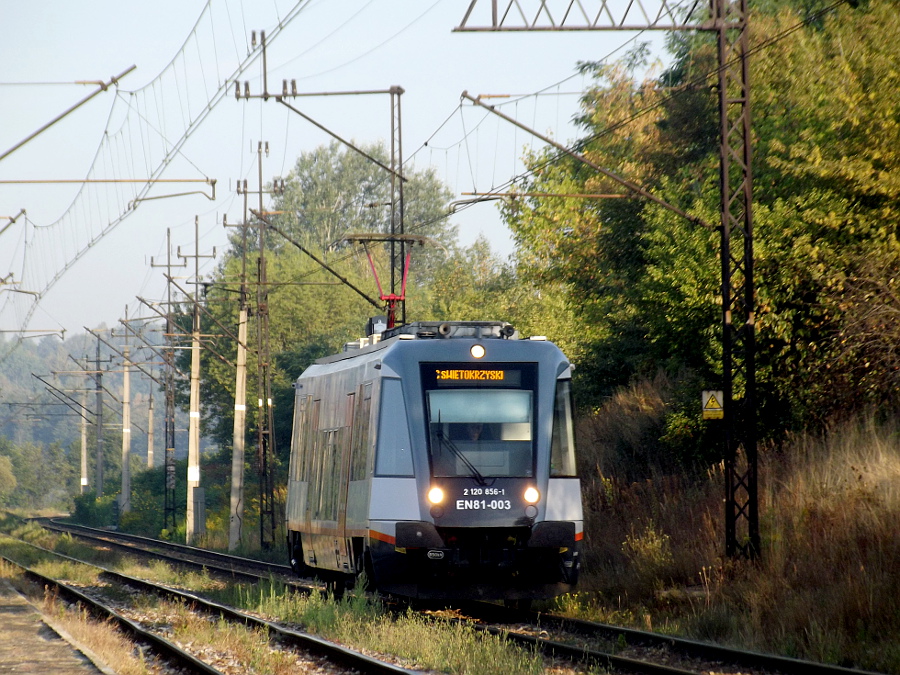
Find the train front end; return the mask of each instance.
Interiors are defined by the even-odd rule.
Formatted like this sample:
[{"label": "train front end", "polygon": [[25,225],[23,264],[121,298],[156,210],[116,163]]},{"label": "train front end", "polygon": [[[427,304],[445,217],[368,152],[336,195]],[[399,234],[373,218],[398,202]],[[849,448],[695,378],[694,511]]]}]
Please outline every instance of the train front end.
[{"label": "train front end", "polygon": [[580,486],[576,473],[571,394],[571,366],[557,347],[544,340],[509,340],[511,331],[502,325],[443,324],[443,337],[401,342],[384,363],[400,375],[416,474],[416,519],[395,521],[393,540],[371,548],[379,587],[420,598],[532,599],[556,596],[573,590],[578,577],[583,526]]}]

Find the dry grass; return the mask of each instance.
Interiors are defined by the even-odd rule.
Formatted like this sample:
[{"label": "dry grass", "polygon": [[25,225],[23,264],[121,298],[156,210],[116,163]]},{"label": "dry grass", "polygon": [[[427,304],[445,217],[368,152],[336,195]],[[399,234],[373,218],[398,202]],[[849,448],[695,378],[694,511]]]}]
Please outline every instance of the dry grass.
[{"label": "dry grass", "polygon": [[25,580],[18,568],[0,561],[0,578],[6,579],[22,594],[37,600],[43,614],[48,617],[54,628],[63,630],[83,649],[92,653],[91,657],[108,666],[115,663],[115,672],[120,675],[146,675],[157,671],[150,668],[139,649],[110,625],[90,618],[84,610],[68,606],[64,603],[58,602],[56,596],[46,593],[40,599],[40,590],[36,585]]},{"label": "dry grass", "polygon": [[[542,673],[542,660],[539,655],[512,645],[495,636],[477,634],[471,627],[443,621],[434,622],[413,613],[397,617],[385,611],[378,600],[365,596],[360,587],[339,601],[315,593],[308,597],[291,593],[280,584],[273,582],[256,585],[223,584],[210,578],[209,574],[181,572],[160,561],[143,562],[119,555],[115,564],[108,566],[126,574],[192,590],[228,604],[264,614],[276,620],[299,624],[303,630],[357,648],[394,656],[404,662],[442,672],[476,675],[494,675],[499,672],[526,675]],[[176,616],[171,624],[175,637],[199,653],[212,654],[227,653],[228,660],[254,668],[254,672],[286,673],[298,671],[297,656],[272,650],[264,633],[196,616],[182,609],[168,609],[154,597],[139,596],[138,606],[148,613]],[[96,573],[87,566],[59,560],[13,540],[0,538],[0,550],[18,559],[31,556],[27,563],[48,576],[66,579],[87,585],[97,585]],[[64,549],[71,553],[76,543],[64,536],[46,537],[37,530],[27,530],[27,538],[38,539],[50,550]],[[78,551],[88,559],[87,551]]]},{"label": "dry grass", "polygon": [[139,648],[110,625],[90,618],[85,610],[67,607],[50,596],[45,596],[42,611],[52,619],[53,623],[67,632],[76,642],[92,652],[101,662],[109,666],[113,665],[117,675],[146,675],[158,671],[149,666]]},{"label": "dry grass", "polygon": [[234,594],[221,600],[288,623],[300,625],[303,630],[355,648],[394,656],[407,664],[435,671],[473,675],[493,675],[497,673],[532,675],[542,672],[542,661],[539,655],[519,648],[495,636],[479,634],[470,626],[439,619],[433,620],[411,611],[401,616],[396,616],[384,610],[379,600],[363,593],[363,583],[339,600],[316,593],[307,596],[289,593],[274,582],[271,586],[237,587],[228,590]]},{"label": "dry grass", "polygon": [[[797,435],[779,449],[760,449],[760,508],[763,549],[760,561],[745,563],[723,560],[722,501],[724,482],[721,467],[712,467],[704,480],[662,475],[639,482],[627,482],[599,469],[620,460],[597,462],[586,470],[586,549],[582,591],[577,597],[561,600],[562,609],[604,620],[689,635],[809,659],[900,674],[900,434],[896,424],[876,424],[869,418],[836,427],[821,437]],[[660,400],[644,389],[637,391],[631,409],[660,409],[640,402]],[[630,407],[617,400],[610,419],[621,425],[628,422],[620,413]],[[637,431],[620,433],[638,437],[652,422],[639,415]]]},{"label": "dry grass", "polygon": [[757,647],[770,646],[794,655],[833,662],[849,662],[880,670],[900,673],[900,526],[900,436],[894,424],[878,425],[868,420],[843,425],[822,438],[799,437],[793,440],[788,451],[768,461],[763,497],[764,555],[758,569],[747,570],[732,588],[723,586],[717,590],[717,601],[731,605],[742,600],[754,609],[748,616],[748,640]]}]

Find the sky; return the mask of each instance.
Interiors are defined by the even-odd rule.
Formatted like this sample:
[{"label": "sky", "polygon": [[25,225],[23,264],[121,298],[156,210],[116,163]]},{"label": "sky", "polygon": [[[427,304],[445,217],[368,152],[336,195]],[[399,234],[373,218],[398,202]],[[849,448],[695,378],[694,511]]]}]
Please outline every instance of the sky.
[{"label": "sky", "polygon": [[[152,2],[97,0],[28,3],[0,0],[0,154],[0,221],[0,332],[28,337],[66,330],[69,335],[129,318],[154,315],[147,305],[164,298],[168,236],[174,264],[198,251],[201,275],[211,273],[226,248],[228,231],[223,225],[243,220],[243,200],[235,191],[236,180],[247,180],[251,190],[258,189],[259,142],[268,142],[269,152],[262,160],[263,182],[288,174],[297,156],[330,141],[330,137],[273,99],[234,100],[232,78],[251,51],[250,32],[267,31],[266,74],[269,92],[280,93],[282,80],[294,80],[302,93],[381,91],[400,85],[404,165],[420,171],[432,166],[458,200],[502,186],[522,170],[522,150],[543,147],[534,137],[468,102],[461,104],[461,94],[506,96],[493,99],[504,113],[564,143],[579,134],[570,122],[578,110],[578,94],[590,83],[575,69],[578,61],[617,60],[640,40],[661,55],[664,34],[609,31],[518,33],[455,33],[470,0],[253,0],[156,0]],[[293,106],[342,137],[360,144],[390,141],[390,99],[388,94],[306,96],[289,101]],[[514,246],[493,201],[462,209],[453,218],[465,246],[484,236],[500,256],[510,256]],[[238,77],[255,96],[262,92],[263,60],[255,57]],[[21,146],[17,145],[120,74],[118,85],[109,87]],[[152,175],[161,181],[149,189],[137,181]],[[121,182],[79,184],[84,178]],[[34,293],[46,289],[34,307]],[[489,0],[479,0],[482,14]]]}]

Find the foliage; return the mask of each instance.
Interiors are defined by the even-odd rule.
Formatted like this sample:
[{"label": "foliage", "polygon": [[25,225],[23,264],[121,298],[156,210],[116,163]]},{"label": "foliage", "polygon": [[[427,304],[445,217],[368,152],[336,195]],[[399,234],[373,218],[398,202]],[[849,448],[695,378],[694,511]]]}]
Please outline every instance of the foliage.
[{"label": "foliage", "polygon": [[[259,399],[256,350],[261,305],[268,314],[268,345],[274,416],[274,444],[282,463],[286,463],[292,420],[293,395],[292,382],[317,358],[338,351],[343,344],[362,336],[368,317],[383,313],[366,250],[386,292],[390,292],[390,260],[384,243],[352,244],[343,239],[348,234],[389,234],[391,183],[389,173],[364,157],[335,143],[301,155],[285,180],[285,190],[274,198],[272,222],[287,238],[271,230],[266,233],[266,274],[269,284],[264,295],[256,287],[260,240],[255,226],[232,238],[232,246],[208,285],[201,320],[201,333],[222,333],[221,325],[235,335],[239,309],[236,299],[243,270],[250,269],[247,279],[251,318],[248,328],[247,401]],[[454,245],[457,230],[447,222],[445,205],[451,196],[430,171],[404,171],[405,232],[429,237],[429,245],[413,247],[414,277],[407,289],[408,304],[422,311],[429,296],[428,288],[446,248]],[[205,351],[202,357],[202,430],[222,446],[231,446],[233,434],[234,366]],[[237,344],[231,335],[214,341],[218,354],[233,362]],[[390,162],[383,145],[375,144],[362,149],[386,165]],[[189,382],[180,380],[179,404],[187,405]],[[247,429],[256,428],[256,406],[248,406]],[[189,354],[184,352],[179,359],[181,371],[189,371]],[[328,265],[335,274],[326,271],[312,256]],[[189,326],[184,312],[179,323]]]},{"label": "foliage", "polygon": [[[344,239],[349,235],[367,233],[389,234],[399,228],[399,208],[392,228],[391,197],[392,189],[399,189],[397,177],[392,188],[391,174],[364,156],[335,142],[301,154],[285,179],[286,185],[283,195],[275,197],[275,211],[286,213],[275,216],[275,223],[300,244],[314,251],[348,251],[353,245]],[[434,243],[416,253],[416,283],[427,283],[434,263],[440,258],[440,247],[452,245],[456,239],[456,228],[447,223],[446,205],[452,197],[447,188],[440,183],[432,169],[417,171],[403,167],[403,197],[404,233],[430,237]],[[388,151],[382,142],[361,146],[362,151],[385,166],[391,165]],[[278,251],[289,245],[279,237],[272,243]]]},{"label": "foliage", "polygon": [[[826,434],[791,434],[780,448],[771,447],[761,454],[760,483],[769,487],[760,491],[760,527],[763,539],[762,555],[753,562],[723,559],[721,504],[723,469],[718,465],[700,479],[674,474],[633,482],[604,477],[592,485],[585,525],[586,550],[580,592],[558,603],[571,615],[668,632],[690,638],[715,641],[748,649],[880,672],[900,673],[900,578],[896,573],[900,560],[896,523],[900,513],[900,436],[896,417],[882,422],[870,414],[862,414],[850,420],[833,424]],[[620,417],[604,421],[605,426],[615,426]]]},{"label": "foliage", "polygon": [[15,492],[17,485],[17,480],[13,472],[13,466],[11,461],[8,457],[0,455],[0,505],[6,505],[8,498]]},{"label": "foliage", "polygon": [[[890,2],[875,2],[816,15],[822,3],[790,2],[755,4],[751,40],[761,47],[751,56],[753,111],[757,382],[760,436],[771,437],[790,427],[821,423],[836,411],[850,411],[871,403],[900,405],[896,272],[900,251],[897,234],[900,156],[900,124],[896,120],[900,51],[900,21]],[[594,199],[522,197],[507,204],[503,212],[519,247],[520,273],[538,286],[560,289],[577,319],[594,327],[576,349],[595,387],[588,392],[592,408],[628,382],[665,372],[674,384],[660,440],[700,459],[703,445],[696,420],[700,388],[716,388],[722,374],[719,234],[699,223],[717,224],[719,216],[717,109],[713,84],[716,65],[713,38],[697,33],[669,40],[676,61],[657,79],[635,84],[632,70],[644,54],[638,50],[621,64],[582,64],[597,84],[584,94],[579,122],[585,135],[574,145],[587,159],[628,179],[693,217],[690,221],[659,205],[635,198]],[[531,172],[518,188],[524,193],[583,194],[628,194],[622,186],[583,164],[548,151],[527,157]]]},{"label": "foliage", "polygon": [[92,527],[107,527],[116,525],[117,503],[117,495],[108,495],[98,498],[95,492],[88,492],[74,497],[74,508],[71,515],[71,520],[76,523]]},{"label": "foliage", "polygon": [[[9,507],[25,509],[67,509],[70,505],[70,495],[77,491],[78,476],[71,455],[56,443],[45,446],[33,443],[17,444],[0,436],[0,482],[2,482],[2,472],[3,464],[8,464],[15,489],[7,492],[5,502]],[[4,485],[0,490],[0,499],[6,490]]]}]

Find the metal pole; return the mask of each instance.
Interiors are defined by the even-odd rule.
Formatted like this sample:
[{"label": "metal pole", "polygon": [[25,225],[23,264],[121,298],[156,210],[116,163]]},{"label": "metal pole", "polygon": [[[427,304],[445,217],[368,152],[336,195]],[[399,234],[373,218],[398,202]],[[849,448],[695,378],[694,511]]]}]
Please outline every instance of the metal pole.
[{"label": "metal pole", "polygon": [[748,59],[749,45],[747,24],[748,16],[747,1],[711,0],[714,24],[717,28],[719,70],[718,76],[720,131],[721,257],[722,283],[723,388],[725,421],[725,535],[726,555],[753,558],[759,554],[760,544],[758,509],[755,374],[755,295],[753,275],[752,179],[750,134],[750,93]]},{"label": "metal pole", "polygon": [[[257,391],[258,397],[257,442],[260,508],[260,545],[263,550],[270,549],[274,541],[274,531],[275,527],[274,506],[273,459],[275,454],[273,432],[273,417],[269,363],[269,323],[266,249],[266,220],[259,218],[259,246],[257,300]],[[263,193],[262,162],[263,142],[258,147],[259,179],[259,213],[263,213]],[[265,147],[268,154],[268,142]]]},{"label": "metal pole", "polygon": [[121,73],[117,76],[111,78],[109,83],[100,82],[97,90],[83,99],[24,139],[5,152],[0,157],[0,161],[15,151],[78,108],[99,94],[105,91],[113,84],[117,84],[120,79],[137,67],[133,65]]},{"label": "metal pole", "polygon": [[102,373],[100,369],[100,341],[98,338],[96,349],[95,373],[96,393],[96,464],[95,468],[96,474],[96,494],[98,499],[103,496],[103,413],[102,380]]}]

